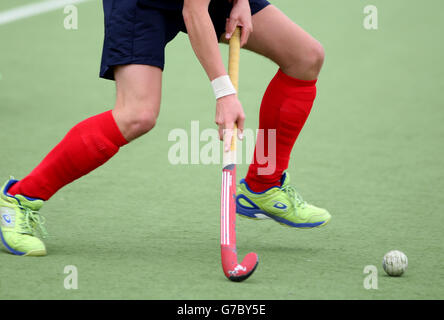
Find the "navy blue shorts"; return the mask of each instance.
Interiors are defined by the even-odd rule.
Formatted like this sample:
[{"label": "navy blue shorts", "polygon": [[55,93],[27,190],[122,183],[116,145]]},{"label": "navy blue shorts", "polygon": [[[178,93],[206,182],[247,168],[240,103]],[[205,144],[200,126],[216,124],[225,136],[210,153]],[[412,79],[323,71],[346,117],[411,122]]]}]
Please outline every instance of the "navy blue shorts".
[{"label": "navy blue shorts", "polygon": [[[152,7],[143,4],[143,0],[103,0],[103,4],[105,20],[105,35],[101,62],[100,77],[112,80],[114,79],[113,66],[129,64],[140,64],[156,66],[163,70],[165,62],[165,47],[180,31],[187,32],[181,10],[170,10]],[[210,2],[209,12],[219,39],[225,31],[226,18],[230,16],[231,6],[227,1],[218,1],[214,0]],[[252,15],[269,5],[268,0],[250,0],[250,4]]]}]

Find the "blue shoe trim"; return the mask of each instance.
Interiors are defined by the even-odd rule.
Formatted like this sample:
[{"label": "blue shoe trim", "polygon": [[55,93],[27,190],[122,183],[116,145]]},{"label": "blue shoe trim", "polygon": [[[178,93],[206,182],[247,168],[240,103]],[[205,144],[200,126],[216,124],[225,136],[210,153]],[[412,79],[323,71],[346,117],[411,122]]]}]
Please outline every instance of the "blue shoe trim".
[{"label": "blue shoe trim", "polygon": [[277,216],[272,215],[266,212],[264,212],[262,211],[261,213],[267,216],[276,221],[287,225],[292,227],[299,228],[313,228],[321,225],[326,222],[324,221],[323,221],[315,223],[295,223],[282,218]]},{"label": "blue shoe trim", "polygon": [[245,207],[237,207],[236,213],[250,218],[254,218],[257,219],[256,214],[261,214],[266,216],[276,221],[292,227],[299,228],[313,228],[321,225],[327,221],[323,221],[314,223],[295,223],[279,217],[274,215],[272,215],[262,210],[252,209],[250,209],[250,210]]},{"label": "blue shoe trim", "polygon": [[8,197],[13,198],[17,201],[20,206],[21,204],[21,203],[19,199],[12,195],[8,193],[8,191],[12,186],[18,182],[18,180],[10,179],[7,183],[3,191],[4,196]]},{"label": "blue shoe trim", "polygon": [[247,207],[243,205],[239,202],[239,199],[243,199],[249,203],[252,207],[252,209],[259,209],[259,207],[251,200],[246,196],[242,194],[236,197],[236,201],[238,205],[245,208],[249,208],[250,210],[250,207]]},{"label": "blue shoe trim", "polygon": [[23,252],[17,251],[11,248],[6,242],[3,236],[3,234],[1,230],[1,227],[0,230],[0,235],[2,242],[8,251],[15,255],[18,255],[21,256],[26,254]]},{"label": "blue shoe trim", "polygon": [[268,189],[262,192],[255,192],[252,190],[250,188],[245,180],[246,179],[242,179],[241,181],[240,179],[240,184],[244,184],[247,189],[250,193],[257,194],[263,194],[270,190],[274,188],[280,188],[279,186],[275,186]]},{"label": "blue shoe trim", "polygon": [[18,182],[18,180],[10,179],[7,183],[3,191],[3,193],[7,196],[12,196],[8,194],[7,193],[7,192],[14,184]]},{"label": "blue shoe trim", "polygon": [[287,173],[285,172],[284,172],[280,180],[281,185],[279,186],[274,186],[262,192],[255,192],[252,190],[250,188],[247,183],[245,179],[241,179],[240,182],[240,184],[244,184],[247,189],[250,193],[257,194],[263,194],[270,190],[274,188],[281,188],[286,178]]},{"label": "blue shoe trim", "polygon": [[13,196],[8,193],[7,192],[12,186],[18,182],[18,180],[10,179],[5,186],[4,190],[3,188],[3,194],[6,196],[11,197]]},{"label": "blue shoe trim", "polygon": [[[236,212],[245,216],[252,218],[256,218],[256,213],[261,213],[261,211],[259,207],[247,197],[245,195],[241,194],[236,197]],[[251,205],[253,207],[248,207],[241,204],[239,200],[239,199],[243,199]]]},{"label": "blue shoe trim", "polygon": [[[16,197],[8,193],[8,191],[12,186],[18,182],[20,181],[18,180],[10,179],[6,185],[3,191],[3,194],[7,197],[11,197],[17,200],[17,201],[21,206],[20,200]],[[24,195],[20,195],[22,196],[28,200],[30,201],[43,200],[38,198],[32,198]]]}]

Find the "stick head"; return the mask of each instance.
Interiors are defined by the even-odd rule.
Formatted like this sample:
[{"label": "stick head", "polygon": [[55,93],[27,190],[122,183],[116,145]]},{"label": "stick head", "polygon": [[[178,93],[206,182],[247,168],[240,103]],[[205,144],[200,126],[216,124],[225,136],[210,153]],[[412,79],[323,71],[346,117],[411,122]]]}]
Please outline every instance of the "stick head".
[{"label": "stick head", "polygon": [[227,277],[232,281],[236,282],[240,282],[245,280],[251,276],[256,269],[258,265],[258,257],[256,253],[250,253],[245,256],[245,257],[241,263],[242,264],[237,264],[233,270],[229,270],[226,274],[228,273]]}]

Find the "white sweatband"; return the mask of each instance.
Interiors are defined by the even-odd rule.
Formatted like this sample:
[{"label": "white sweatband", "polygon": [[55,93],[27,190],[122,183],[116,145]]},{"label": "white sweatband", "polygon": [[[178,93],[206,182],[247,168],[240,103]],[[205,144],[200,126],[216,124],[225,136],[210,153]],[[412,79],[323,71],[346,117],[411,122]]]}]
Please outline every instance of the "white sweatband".
[{"label": "white sweatband", "polygon": [[216,99],[218,99],[225,96],[237,93],[228,75],[224,75],[217,78],[212,81],[211,82]]}]

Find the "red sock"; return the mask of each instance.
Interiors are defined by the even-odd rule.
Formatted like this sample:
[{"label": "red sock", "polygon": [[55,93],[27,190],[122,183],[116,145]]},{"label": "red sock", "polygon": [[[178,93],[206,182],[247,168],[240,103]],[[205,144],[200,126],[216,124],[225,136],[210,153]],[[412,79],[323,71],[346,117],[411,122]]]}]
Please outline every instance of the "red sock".
[{"label": "red sock", "polygon": [[[280,69],[270,83],[264,95],[260,109],[259,124],[259,129],[264,129],[264,135],[258,135],[254,157],[245,180],[251,189],[255,192],[262,192],[274,186],[280,186],[282,174],[288,167],[291,152],[295,142],[307,119],[312,107],[316,94],[316,84],[317,80],[309,81],[295,79],[285,74]],[[267,157],[274,156],[266,154],[269,147],[267,129],[276,129],[276,168],[273,173],[264,175],[259,172],[260,168],[266,168],[268,165]],[[255,153],[258,147],[263,147],[264,152]],[[264,153],[264,159],[260,153]]]},{"label": "red sock", "polygon": [[72,128],[63,139],[43,160],[29,175],[11,187],[8,193],[12,195],[20,194],[29,197],[47,200],[62,187],[81,177],[103,164],[113,156],[127,142],[121,133],[115,121],[111,111],[108,111],[84,120]]}]

